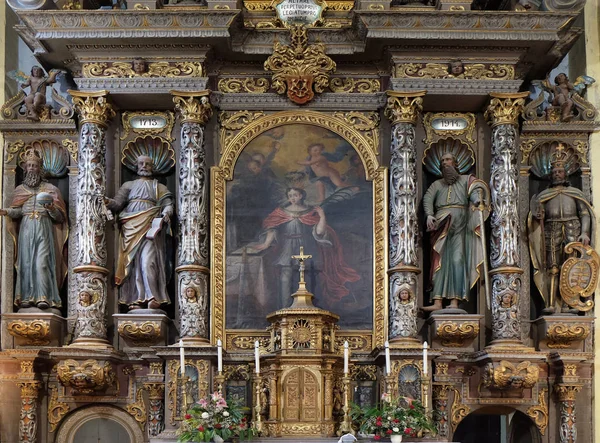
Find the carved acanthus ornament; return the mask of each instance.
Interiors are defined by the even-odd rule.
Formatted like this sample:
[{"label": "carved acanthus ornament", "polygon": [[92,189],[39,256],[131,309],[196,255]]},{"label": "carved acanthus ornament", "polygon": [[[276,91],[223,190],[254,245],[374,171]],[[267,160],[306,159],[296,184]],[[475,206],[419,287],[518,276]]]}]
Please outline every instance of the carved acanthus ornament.
[{"label": "carved acanthus ornament", "polygon": [[538,397],[538,404],[531,407],[527,409],[527,414],[537,426],[542,436],[544,436],[548,425],[549,413],[548,409],[548,405],[546,399],[548,392],[548,388],[544,388],[539,391]]},{"label": "carved acanthus ornament", "polygon": [[270,82],[268,79],[264,78],[246,77],[248,78],[228,78],[220,79],[218,83],[218,91],[225,93],[266,93],[270,88]]},{"label": "carved acanthus ornament", "polygon": [[143,322],[130,321],[120,322],[118,328],[119,334],[137,346],[151,346],[157,343],[161,337],[161,323],[157,321],[147,321]]},{"label": "carved acanthus ornament", "polygon": [[193,122],[205,125],[211,117],[213,112],[212,107],[209,101],[210,90],[196,91],[179,91],[173,90],[171,92],[175,106],[175,110],[179,112],[182,119],[182,123]]},{"label": "carved acanthus ornament", "polygon": [[499,389],[503,390],[512,389],[519,389],[532,388],[537,382],[539,378],[539,368],[536,364],[526,361],[516,364],[503,360],[498,363],[489,363],[485,366],[482,378],[484,386],[491,389]]},{"label": "carved acanthus ornament", "polygon": [[294,102],[300,104],[306,103],[313,99],[315,93],[322,93],[329,85],[329,78],[336,68],[335,62],[325,54],[325,47],[323,43],[308,44],[307,28],[303,26],[290,26],[291,45],[284,45],[275,41],[273,53],[266,61],[264,65],[265,70],[273,73],[272,80],[272,86],[279,95],[287,92],[288,98]]},{"label": "carved acanthus ornament", "polygon": [[385,116],[390,120],[392,124],[403,123],[409,123],[415,126],[422,111],[423,95],[424,97],[427,91],[413,91],[409,92],[387,91],[388,96],[387,105],[385,111]]},{"label": "carved acanthus ornament", "polygon": [[490,103],[485,113],[485,117],[492,126],[503,125],[507,124],[512,125],[518,125],[518,119],[522,112],[525,104],[525,99],[529,96],[529,92],[524,92],[522,93],[490,93],[491,99]]},{"label": "carved acanthus ornament", "polygon": [[86,92],[69,91],[80,118],[76,216],[77,223],[76,232],[77,253],[75,257],[76,289],[78,294],[77,317],[74,342],[91,346],[105,347],[109,345],[106,339],[106,325],[105,314],[108,270],[106,266],[107,255],[105,229],[108,213],[104,203],[106,191],[106,131],[109,119],[115,115],[115,111],[107,99],[107,91]]},{"label": "carved acanthus ornament", "polygon": [[46,320],[33,320],[29,321],[21,320],[16,320],[8,323],[7,328],[11,336],[23,338],[26,342],[27,345],[34,346],[39,346],[48,345],[50,342],[50,322]]},{"label": "carved acanthus ornament", "polygon": [[451,408],[451,421],[452,429],[455,430],[462,420],[471,412],[471,408],[467,405],[462,402],[462,396],[458,388],[452,388],[454,391],[454,397]]},{"label": "carved acanthus ornament", "polygon": [[590,333],[590,326],[583,324],[565,324],[557,323],[550,326],[546,332],[547,344],[548,348],[557,349],[565,349],[570,348],[573,342],[581,341],[588,337]]},{"label": "carved acanthus ornament", "polygon": [[479,322],[457,322],[447,321],[449,322],[444,322],[438,325],[436,333],[441,340],[443,346],[454,347],[462,347],[467,340],[472,340],[478,336],[479,332]]},{"label": "carved acanthus ornament", "polygon": [[329,88],[333,93],[373,93],[380,92],[381,87],[381,83],[379,79],[357,78],[352,78],[350,77],[346,78],[336,77],[330,79]]},{"label": "carved acanthus ornament", "polygon": [[219,114],[220,134],[220,148],[221,150],[228,145],[237,132],[252,122],[261,117],[265,116],[265,113],[261,111],[256,111],[258,112],[244,110],[232,113],[226,111]]},{"label": "carved acanthus ornament", "polygon": [[88,395],[104,391],[115,383],[116,375],[110,362],[101,362],[92,359],[81,362],[72,359],[68,359],[58,364],[56,368],[58,378],[62,385],[66,387],[71,387],[73,394],[78,395]]},{"label": "carved acanthus ornament", "polygon": [[464,70],[462,74],[455,75],[449,72],[448,63],[405,63],[396,66],[396,78],[452,79],[495,80],[515,80],[515,70],[514,66],[505,64],[485,64],[481,63],[469,64],[464,64]]},{"label": "carved acanthus ornament", "polygon": [[147,69],[143,72],[138,72],[134,71],[132,63],[128,62],[122,62],[102,63],[100,62],[83,64],[82,73],[85,78],[129,78],[140,77],[145,78],[166,77],[170,78],[177,77],[203,77],[204,71],[201,62],[168,62],[152,62],[147,64]]},{"label": "carved acanthus ornament", "polygon": [[62,142],[63,147],[68,151],[72,158],[75,162],[78,162],[78,142],[73,140],[68,139],[64,139]]},{"label": "carved acanthus ornament", "polygon": [[55,385],[50,388],[50,393],[49,400],[47,416],[49,425],[49,429],[51,433],[55,432],[58,426],[64,417],[70,410],[69,404],[59,401],[58,389]]},{"label": "carved acanthus ornament", "polygon": [[208,341],[208,319],[209,297],[208,289],[209,239],[208,211],[209,207],[208,186],[208,173],[204,143],[204,126],[211,116],[213,111],[208,99],[210,90],[193,92],[171,91],[176,108],[182,119],[180,138],[181,148],[179,152],[179,197],[178,202],[179,214],[179,237],[178,266],[176,270],[178,275],[178,291],[180,310],[180,332],[182,337],[204,341]]},{"label": "carved acanthus ornament", "polygon": [[155,382],[153,383],[144,383],[143,386],[146,391],[148,391],[149,397],[149,406],[147,419],[148,425],[148,431],[151,436],[157,436],[165,429],[165,412],[164,401],[165,385],[161,382]]},{"label": "carved acanthus ornament", "polygon": [[25,146],[25,142],[22,140],[17,140],[11,143],[6,142],[5,157],[5,161],[4,159],[5,165],[9,163],[22,151]]}]

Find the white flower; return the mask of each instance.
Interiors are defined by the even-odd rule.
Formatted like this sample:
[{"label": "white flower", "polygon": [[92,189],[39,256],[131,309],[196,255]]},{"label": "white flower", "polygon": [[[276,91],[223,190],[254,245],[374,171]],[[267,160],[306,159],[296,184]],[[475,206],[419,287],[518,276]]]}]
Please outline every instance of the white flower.
[{"label": "white flower", "polygon": [[392,431],[397,433],[399,432],[399,428],[398,427],[394,427],[393,426]]},{"label": "white flower", "polygon": [[208,419],[209,417],[209,413],[207,412],[203,412],[201,416],[204,419]]},{"label": "white flower", "polygon": [[224,411],[223,414],[224,417],[228,417],[230,414],[226,411]]}]

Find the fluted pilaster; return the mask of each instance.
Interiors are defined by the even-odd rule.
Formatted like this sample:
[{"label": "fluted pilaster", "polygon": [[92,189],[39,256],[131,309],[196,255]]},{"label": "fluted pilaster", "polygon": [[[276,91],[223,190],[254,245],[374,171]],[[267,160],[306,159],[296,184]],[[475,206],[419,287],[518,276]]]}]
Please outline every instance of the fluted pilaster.
[{"label": "fluted pilaster", "polygon": [[178,278],[178,290],[180,313],[180,335],[184,340],[208,343],[209,337],[208,322],[209,297],[208,290],[209,268],[209,223],[208,172],[206,164],[206,152],[204,146],[204,128],[213,113],[209,100],[210,90],[202,91],[171,91],[175,105],[181,119],[181,127],[179,159],[178,163],[179,179],[178,208],[179,222],[179,242],[177,274]]},{"label": "fluted pilaster", "polygon": [[490,187],[492,199],[490,264],[493,337],[492,346],[522,345],[519,305],[522,284],[521,279],[519,235],[520,224],[518,208],[519,199],[518,138],[518,118],[522,111],[528,92],[512,94],[490,93],[491,101],[484,115],[492,127],[492,157]]},{"label": "fluted pilaster", "polygon": [[75,233],[77,246],[74,269],[77,292],[77,320],[73,345],[78,346],[103,347],[110,346],[107,340],[106,321],[107,283],[108,270],[106,266],[107,255],[105,229],[107,218],[107,211],[104,205],[104,200],[106,193],[106,131],[110,119],[116,114],[108,99],[108,91],[87,92],[69,91],[72,97],[75,109],[79,116],[80,126],[78,153],[77,200]]},{"label": "fluted pilaster", "polygon": [[388,98],[385,114],[392,122],[391,153],[389,176],[389,290],[389,314],[388,333],[390,342],[403,341],[417,342],[417,275],[419,274],[417,245],[418,241],[417,190],[415,127],[422,109],[423,98],[427,91],[400,92],[388,90]]}]

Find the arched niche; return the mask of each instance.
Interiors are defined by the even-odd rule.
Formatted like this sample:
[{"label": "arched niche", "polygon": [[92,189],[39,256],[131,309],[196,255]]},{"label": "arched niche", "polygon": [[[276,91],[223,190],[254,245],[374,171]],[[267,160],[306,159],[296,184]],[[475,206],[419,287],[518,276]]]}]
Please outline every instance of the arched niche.
[{"label": "arched niche", "polygon": [[482,441],[486,441],[490,443],[542,443],[542,436],[538,427],[534,421],[526,414],[513,408],[506,406],[492,406],[478,409],[471,413],[460,422],[455,431],[452,437],[451,441],[459,441],[463,443],[478,443]]},{"label": "arched niche", "polygon": [[78,409],[69,415],[63,422],[56,436],[55,443],[94,443],[98,441],[109,441],[112,443],[141,443],[147,441],[145,436],[138,424],[133,417],[126,412],[116,407],[101,405],[103,406],[91,406]]}]

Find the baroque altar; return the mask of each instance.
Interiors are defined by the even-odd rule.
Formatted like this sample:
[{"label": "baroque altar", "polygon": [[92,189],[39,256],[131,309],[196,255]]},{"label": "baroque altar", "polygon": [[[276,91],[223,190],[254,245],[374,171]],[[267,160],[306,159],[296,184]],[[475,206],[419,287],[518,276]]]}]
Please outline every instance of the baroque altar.
[{"label": "baroque altar", "polygon": [[[507,432],[512,443],[522,434],[537,442],[591,441],[593,301],[600,263],[594,242],[596,225],[591,192],[590,135],[598,126],[597,109],[585,97],[595,80],[584,72],[553,71],[582,33],[575,22],[586,1],[330,0],[274,0],[152,0],[101,2],[82,0],[6,0],[20,21],[14,28],[40,64],[9,76],[19,90],[1,106],[0,130],[3,136],[0,391],[19,405],[0,422],[3,441],[72,442],[84,438],[98,420],[111,424],[105,430],[134,442],[174,441],[188,406],[218,390],[247,406],[248,418],[264,438],[326,438],[353,432],[348,405],[374,406],[385,393],[417,399],[428,408],[438,432],[425,438],[451,442],[480,431],[476,420]],[[348,343],[349,365],[344,371],[344,343]],[[499,419],[515,413],[510,425]]]}]

